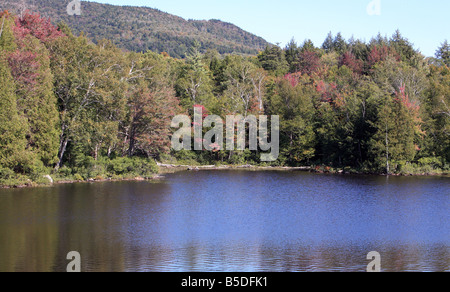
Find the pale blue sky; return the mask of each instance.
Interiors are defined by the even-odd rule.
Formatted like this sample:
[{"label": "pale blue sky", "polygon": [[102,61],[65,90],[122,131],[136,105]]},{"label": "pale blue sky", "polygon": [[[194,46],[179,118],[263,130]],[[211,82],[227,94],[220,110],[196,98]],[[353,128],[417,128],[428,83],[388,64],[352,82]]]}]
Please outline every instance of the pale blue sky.
[{"label": "pale blue sky", "polygon": [[[293,38],[300,44],[306,39],[311,39],[316,46],[320,46],[330,31],[335,35],[339,31],[347,40],[352,36],[368,41],[379,33],[389,37],[399,28],[403,36],[407,38],[426,56],[434,56],[436,50],[445,39],[450,40],[450,1],[446,0],[293,0],[157,0],[95,0],[94,2],[107,3],[117,5],[144,6],[158,9],[188,19],[218,19],[235,24],[245,30],[262,37],[272,43],[279,43],[283,47]],[[380,15],[369,15],[367,8],[372,1],[381,1]]]}]

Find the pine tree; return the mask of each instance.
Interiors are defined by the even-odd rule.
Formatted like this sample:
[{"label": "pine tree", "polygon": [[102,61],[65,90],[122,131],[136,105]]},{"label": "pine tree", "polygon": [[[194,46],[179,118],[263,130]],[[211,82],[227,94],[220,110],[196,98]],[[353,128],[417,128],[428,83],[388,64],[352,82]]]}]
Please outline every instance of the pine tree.
[{"label": "pine tree", "polygon": [[322,48],[326,53],[330,53],[333,49],[333,43],[334,41],[333,36],[331,32],[330,31],[326,38],[323,44],[322,43]]},{"label": "pine tree", "polygon": [[258,59],[260,63],[262,68],[273,73],[277,76],[282,76],[286,74],[289,70],[288,66],[288,62],[286,61],[285,52],[278,46],[267,46],[265,50],[258,55]]},{"label": "pine tree", "polygon": [[436,57],[444,63],[445,65],[450,67],[450,45],[446,39],[444,42],[439,48],[436,52]]},{"label": "pine tree", "polygon": [[343,37],[341,33],[338,33],[333,41],[333,50],[340,54],[344,53],[348,49],[348,45],[346,41]]},{"label": "pine tree", "polygon": [[414,50],[412,42],[411,44],[408,39],[404,38],[401,34],[399,30],[397,30],[390,39],[389,44],[392,48],[394,48],[396,52],[398,52],[400,56],[402,61],[412,64],[412,60],[413,62],[414,56],[418,54],[415,50]]},{"label": "pine tree", "polygon": [[0,49],[0,132],[0,166],[12,169],[16,169],[19,160],[25,149],[26,142],[25,135],[25,126],[24,122],[20,117],[17,112],[16,98],[14,90],[14,82],[12,78],[7,64],[3,57],[4,51]]},{"label": "pine tree", "polygon": [[300,51],[300,50],[297,44],[293,38],[289,43],[284,50],[285,52],[285,57],[287,62],[289,66],[289,73],[293,73],[297,70],[298,66],[298,55]]},{"label": "pine tree", "polygon": [[13,28],[14,23],[14,19],[13,16],[8,13],[8,11],[3,11],[5,12],[0,12],[0,50],[3,50],[4,53],[11,52],[15,50],[16,49],[16,45],[14,41]]},{"label": "pine tree", "polygon": [[9,55],[9,63],[12,75],[15,81],[16,85],[17,105],[20,115],[26,119],[28,124],[27,137],[28,143],[27,148],[31,149],[45,165],[50,166],[56,162],[58,151],[58,132],[57,128],[59,121],[57,107],[57,100],[53,92],[53,76],[50,70],[50,65],[49,52],[39,40],[30,35],[18,35],[16,41],[20,49]]}]

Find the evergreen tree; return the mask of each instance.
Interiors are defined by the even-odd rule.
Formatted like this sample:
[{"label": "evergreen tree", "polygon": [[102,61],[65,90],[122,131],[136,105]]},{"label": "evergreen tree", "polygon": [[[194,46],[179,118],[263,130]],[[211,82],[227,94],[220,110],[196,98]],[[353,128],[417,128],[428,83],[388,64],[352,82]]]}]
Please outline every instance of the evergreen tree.
[{"label": "evergreen tree", "polygon": [[288,66],[288,62],[286,61],[285,52],[278,46],[267,46],[265,50],[258,55],[258,59],[261,65],[261,67],[268,71],[273,73],[276,76],[281,76],[287,73],[289,69]]},{"label": "evergreen tree", "polygon": [[450,85],[450,71],[449,67],[441,67],[431,66],[429,80],[430,84],[426,93],[426,99],[423,105],[424,113],[424,131],[428,133],[420,148],[424,148],[425,156],[423,157],[439,157],[443,165],[450,162]]},{"label": "evergreen tree", "polygon": [[3,167],[13,169],[17,171],[23,171],[23,165],[20,165],[25,155],[24,154],[26,144],[25,133],[26,135],[25,121],[18,115],[16,99],[14,88],[14,82],[12,78],[6,61],[3,56],[5,52],[0,50],[0,115],[0,167]]},{"label": "evergreen tree", "polygon": [[16,48],[15,40],[13,32],[14,20],[14,16],[10,15],[8,11],[3,11],[5,12],[0,12],[0,49],[2,49],[5,54],[14,51]]},{"label": "evergreen tree", "polygon": [[183,105],[187,110],[192,110],[194,105],[200,104],[205,106],[210,109],[214,108],[216,101],[213,94],[213,82],[211,72],[207,70],[207,66],[204,62],[203,57],[196,48],[187,56],[186,61],[180,65],[180,66],[175,87],[177,94],[181,99]]},{"label": "evergreen tree", "polygon": [[334,40],[333,36],[331,32],[329,32],[325,40],[322,45],[322,49],[327,53],[329,53],[333,50],[334,46]]},{"label": "evergreen tree", "polygon": [[300,52],[300,49],[294,39],[292,39],[288,44],[284,50],[285,52],[285,57],[287,62],[289,66],[289,72],[292,73],[296,72],[296,71],[298,67],[298,56]]},{"label": "evergreen tree", "polygon": [[417,54],[416,50],[414,50],[413,46],[409,41],[408,39],[404,38],[401,34],[399,30],[396,30],[396,31],[391,38],[389,42],[389,45],[394,48],[397,53],[399,53],[401,60],[407,63],[412,64],[411,62]]},{"label": "evergreen tree", "polygon": [[341,54],[348,50],[348,45],[346,41],[343,37],[341,33],[339,32],[336,36],[333,41],[333,45],[332,46],[334,51],[335,51],[339,54]]},{"label": "evergreen tree", "polygon": [[30,35],[19,35],[17,39],[19,49],[9,55],[9,62],[16,85],[17,104],[19,112],[28,122],[29,129],[27,131],[28,148],[30,148],[44,164],[48,166],[52,165],[56,162],[58,151],[58,131],[59,121],[57,107],[57,101],[53,91],[53,76],[50,69],[50,65],[49,52],[39,40]]},{"label": "evergreen tree", "polygon": [[450,45],[446,39],[442,44],[436,52],[436,57],[443,62],[446,66],[450,67]]},{"label": "evergreen tree", "polygon": [[316,137],[313,125],[314,110],[313,101],[316,97],[317,93],[310,84],[309,77],[303,76],[296,74],[289,74],[277,80],[275,94],[269,98],[269,113],[272,115],[279,115],[283,122],[280,126],[280,139],[281,155],[287,164],[292,165],[296,165],[309,164],[315,155]]}]

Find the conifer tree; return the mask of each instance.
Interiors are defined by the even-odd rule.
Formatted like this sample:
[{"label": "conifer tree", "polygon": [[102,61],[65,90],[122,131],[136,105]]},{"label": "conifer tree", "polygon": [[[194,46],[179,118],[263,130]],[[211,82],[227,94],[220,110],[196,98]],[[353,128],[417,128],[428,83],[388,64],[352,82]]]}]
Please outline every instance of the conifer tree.
[{"label": "conifer tree", "polygon": [[50,69],[50,64],[49,53],[45,46],[37,39],[31,35],[17,35],[16,41],[19,49],[9,55],[9,63],[12,75],[16,84],[17,105],[19,114],[27,120],[28,127],[27,132],[28,148],[32,150],[45,165],[50,166],[56,162],[58,151],[58,133],[57,128],[59,121],[57,106],[57,100],[53,92],[53,76]]},{"label": "conifer tree", "polygon": [[17,109],[16,98],[14,90],[14,82],[12,78],[6,61],[4,58],[4,51],[0,49],[0,132],[0,166],[12,169],[16,169],[19,160],[25,149],[26,142],[25,135],[25,124],[18,114]]}]

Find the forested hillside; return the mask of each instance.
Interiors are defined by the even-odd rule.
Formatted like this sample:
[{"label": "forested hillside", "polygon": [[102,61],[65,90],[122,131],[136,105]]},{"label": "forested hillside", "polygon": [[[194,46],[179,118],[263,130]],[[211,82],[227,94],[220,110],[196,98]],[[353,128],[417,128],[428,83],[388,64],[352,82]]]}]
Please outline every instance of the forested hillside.
[{"label": "forested hillside", "polygon": [[425,58],[397,31],[389,38],[378,36],[367,42],[330,34],[320,47],[307,40],[300,45],[293,41],[284,48],[269,46],[255,56],[228,55],[223,56],[212,50],[203,55],[194,46],[183,60],[155,52],[125,52],[106,39],[93,44],[86,36],[74,34],[68,25],[62,24],[56,27],[48,20],[30,12],[18,17],[6,11],[0,13],[0,185],[11,186],[46,182],[42,175],[51,174],[54,179],[74,179],[78,180],[148,176],[158,171],[154,161],[211,164],[261,164],[258,151],[174,151],[170,149],[170,139],[174,129],[169,126],[175,114],[192,113],[195,106],[202,106],[207,113],[222,116],[239,114],[280,115],[280,157],[272,166],[313,166],[326,171],[402,174],[448,173],[450,160],[450,47],[446,41],[437,49],[436,58]]},{"label": "forested hillside", "polygon": [[34,12],[39,12],[42,17],[50,17],[54,25],[64,20],[76,35],[83,31],[91,41],[97,42],[102,39],[109,39],[120,48],[132,51],[143,52],[150,50],[157,52],[167,52],[171,57],[184,58],[190,49],[198,43],[200,50],[205,53],[208,49],[216,49],[220,54],[235,53],[250,55],[256,54],[268,44],[265,40],[241,29],[234,25],[217,20],[202,21],[188,20],[154,9],[144,7],[118,6],[81,1],[81,16],[67,14],[67,6],[70,1],[54,0],[1,0],[0,5],[0,10],[6,9],[19,15],[28,9]]}]

